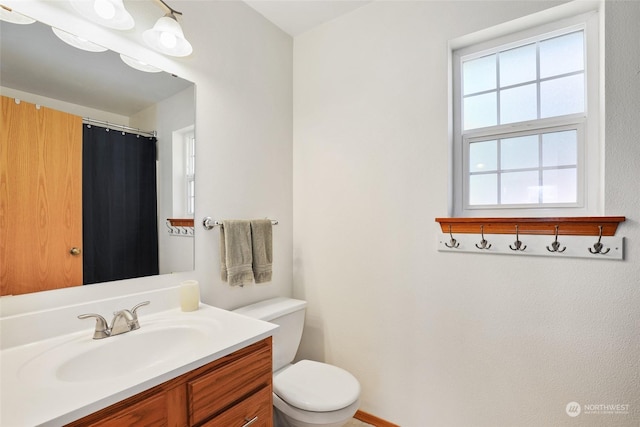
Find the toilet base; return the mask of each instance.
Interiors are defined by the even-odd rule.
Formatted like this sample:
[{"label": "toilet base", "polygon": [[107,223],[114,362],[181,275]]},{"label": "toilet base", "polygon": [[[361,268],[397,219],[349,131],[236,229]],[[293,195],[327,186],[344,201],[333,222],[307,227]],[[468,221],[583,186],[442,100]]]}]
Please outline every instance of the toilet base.
[{"label": "toilet base", "polygon": [[278,409],[274,407],[273,410],[273,427],[291,427],[286,418]]},{"label": "toilet base", "polygon": [[[346,421],[328,424],[310,424],[302,421],[296,420],[292,420],[287,416],[276,408],[274,406],[273,417],[273,426],[276,427],[342,427],[350,420],[346,420]],[[290,421],[294,422],[293,425]]]}]

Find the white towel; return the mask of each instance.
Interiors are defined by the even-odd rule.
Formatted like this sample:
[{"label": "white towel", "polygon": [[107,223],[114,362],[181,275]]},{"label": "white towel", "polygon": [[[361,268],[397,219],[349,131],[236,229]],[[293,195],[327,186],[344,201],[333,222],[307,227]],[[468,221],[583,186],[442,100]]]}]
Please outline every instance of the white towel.
[{"label": "white towel", "polygon": [[251,220],[252,259],[253,274],[256,284],[268,282],[272,280],[272,225],[271,220],[267,219]]},{"label": "white towel", "polygon": [[251,225],[250,221],[242,220],[224,220],[220,228],[221,279],[233,286],[239,285],[242,286],[253,281],[254,277],[252,267],[253,256],[252,252],[251,229]]}]

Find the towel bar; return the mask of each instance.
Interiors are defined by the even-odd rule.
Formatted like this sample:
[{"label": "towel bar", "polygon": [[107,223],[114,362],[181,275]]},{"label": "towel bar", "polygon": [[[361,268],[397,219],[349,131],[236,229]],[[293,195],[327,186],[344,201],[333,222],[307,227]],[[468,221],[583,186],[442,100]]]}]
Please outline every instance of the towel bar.
[{"label": "towel bar", "polygon": [[[205,217],[202,222],[203,226],[206,230],[210,230],[217,226],[222,226],[222,222],[217,220],[214,220],[210,217]],[[272,225],[278,225],[279,222],[276,220],[271,220]]]}]

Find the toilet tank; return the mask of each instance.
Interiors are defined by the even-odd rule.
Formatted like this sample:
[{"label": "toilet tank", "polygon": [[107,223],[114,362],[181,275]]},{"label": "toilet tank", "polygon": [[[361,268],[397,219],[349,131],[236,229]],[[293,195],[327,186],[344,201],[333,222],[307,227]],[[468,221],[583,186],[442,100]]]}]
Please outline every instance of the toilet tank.
[{"label": "toilet tank", "polygon": [[302,334],[304,324],[306,301],[282,297],[278,297],[235,309],[234,312],[279,325],[279,328],[274,331],[273,336],[273,372],[275,372],[293,361],[299,346]]}]

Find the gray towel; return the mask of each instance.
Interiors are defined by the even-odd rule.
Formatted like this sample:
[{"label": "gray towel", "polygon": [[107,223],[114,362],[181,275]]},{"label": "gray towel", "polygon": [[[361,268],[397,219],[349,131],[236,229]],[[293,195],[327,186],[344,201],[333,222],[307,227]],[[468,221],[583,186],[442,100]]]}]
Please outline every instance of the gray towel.
[{"label": "gray towel", "polygon": [[250,221],[242,220],[224,220],[220,228],[221,279],[233,286],[246,284],[252,282],[254,277],[252,267],[253,256],[252,252],[251,231],[251,225]]},{"label": "gray towel", "polygon": [[272,280],[272,225],[271,220],[267,219],[251,220],[251,228],[253,268],[253,274],[256,284],[268,282]]}]

